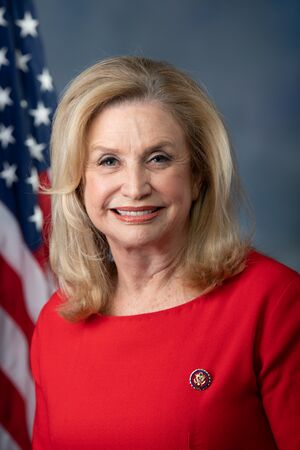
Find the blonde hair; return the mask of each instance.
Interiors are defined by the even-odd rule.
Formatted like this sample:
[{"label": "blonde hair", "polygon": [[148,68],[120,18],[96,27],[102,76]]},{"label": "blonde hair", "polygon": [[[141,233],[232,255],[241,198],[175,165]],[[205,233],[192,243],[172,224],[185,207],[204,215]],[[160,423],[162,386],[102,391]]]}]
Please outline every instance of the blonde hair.
[{"label": "blonde hair", "polygon": [[87,130],[92,120],[103,108],[115,102],[132,101],[156,101],[172,113],[184,131],[191,153],[193,171],[201,175],[202,182],[199,198],[193,203],[191,211],[188,242],[185,254],[185,276],[189,285],[198,286],[205,293],[243,269],[248,243],[241,236],[236,215],[237,176],[225,127],[212,102],[201,88],[185,74],[167,63],[150,60],[143,57],[126,56],[107,59],[96,64],[79,75],[68,87],[58,107],[55,117],[51,142],[52,156],[52,227],[50,247],[50,255],[52,267],[58,278],[60,287],[67,301],[63,302],[61,313],[66,319],[76,321],[105,310],[116,284],[116,272],[105,237],[94,227],[86,213],[82,198],[82,185],[85,167]]}]

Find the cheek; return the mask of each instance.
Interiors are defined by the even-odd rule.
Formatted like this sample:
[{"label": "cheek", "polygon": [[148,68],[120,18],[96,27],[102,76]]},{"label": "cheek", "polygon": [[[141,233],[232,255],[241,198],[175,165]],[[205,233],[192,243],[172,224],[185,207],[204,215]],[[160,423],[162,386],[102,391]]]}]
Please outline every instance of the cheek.
[{"label": "cheek", "polygon": [[161,192],[164,192],[165,196],[171,201],[182,205],[187,207],[191,204],[193,192],[192,191],[191,174],[187,171],[183,173],[179,172],[169,177],[165,177],[161,183]]},{"label": "cheek", "polygon": [[86,176],[84,190],[84,195],[83,195],[85,207],[89,215],[90,210],[92,209],[101,203],[101,199],[102,189],[100,191],[100,188],[101,184],[100,184],[98,179],[97,178],[94,174],[87,174]]}]

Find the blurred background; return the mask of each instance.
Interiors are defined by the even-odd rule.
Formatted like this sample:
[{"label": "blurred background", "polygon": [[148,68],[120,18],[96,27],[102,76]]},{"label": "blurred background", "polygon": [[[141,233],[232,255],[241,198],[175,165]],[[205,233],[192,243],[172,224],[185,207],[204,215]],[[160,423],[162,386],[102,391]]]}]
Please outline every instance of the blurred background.
[{"label": "blurred background", "polygon": [[166,60],[186,71],[204,86],[218,107],[230,132],[243,184],[256,216],[255,245],[262,251],[300,271],[300,89],[299,85],[300,75],[300,3],[296,0],[253,0],[249,2],[234,0],[164,0],[160,1],[130,0],[35,0],[48,65],[54,80],[58,94],[62,92],[68,82],[82,70],[102,58],[122,54],[136,54]]}]

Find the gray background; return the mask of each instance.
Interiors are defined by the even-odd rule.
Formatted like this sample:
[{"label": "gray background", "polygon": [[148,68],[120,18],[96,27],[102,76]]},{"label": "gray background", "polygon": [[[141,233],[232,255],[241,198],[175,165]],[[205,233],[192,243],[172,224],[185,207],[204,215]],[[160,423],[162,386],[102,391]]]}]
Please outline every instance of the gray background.
[{"label": "gray background", "polygon": [[300,154],[299,150],[300,138],[300,54],[300,2],[296,0],[254,0],[250,1],[232,0],[157,0],[35,0],[39,18],[48,64],[59,94],[73,77],[83,69],[104,57],[123,54],[136,54],[167,60],[184,70],[204,86],[217,105],[229,129],[243,184],[256,215],[256,232],[254,242],[259,249],[300,271]]}]

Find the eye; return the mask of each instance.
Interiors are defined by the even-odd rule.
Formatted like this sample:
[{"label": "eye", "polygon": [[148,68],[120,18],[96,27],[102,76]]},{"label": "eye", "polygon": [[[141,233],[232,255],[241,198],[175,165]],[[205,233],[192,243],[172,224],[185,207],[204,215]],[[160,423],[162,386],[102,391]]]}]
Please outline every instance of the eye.
[{"label": "eye", "polygon": [[157,155],[153,155],[149,160],[151,162],[162,165],[162,164],[166,164],[166,163],[170,162],[171,158],[168,155],[164,154],[155,154]]},{"label": "eye", "polygon": [[107,156],[102,158],[98,161],[98,165],[108,167],[115,167],[117,165],[118,161],[115,157],[111,156]]}]

